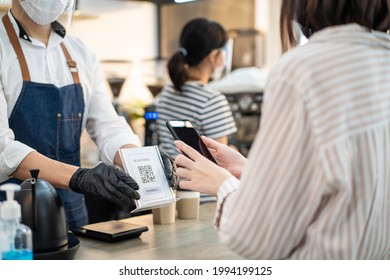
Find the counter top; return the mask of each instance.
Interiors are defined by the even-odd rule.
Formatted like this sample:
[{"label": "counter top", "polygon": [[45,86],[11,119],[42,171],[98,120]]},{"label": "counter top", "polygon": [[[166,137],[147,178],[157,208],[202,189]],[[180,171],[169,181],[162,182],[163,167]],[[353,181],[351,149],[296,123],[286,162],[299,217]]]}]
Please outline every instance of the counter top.
[{"label": "counter top", "polygon": [[166,225],[153,224],[153,219],[152,214],[143,215],[122,220],[130,223],[148,226],[149,230],[145,232],[138,238],[112,243],[108,243],[86,238],[79,237],[81,244],[75,258],[77,260],[125,260],[135,259],[139,260],[144,259],[152,260],[165,259],[181,259],[185,260],[194,259],[199,259],[203,260],[210,259],[242,259],[239,256],[232,252],[223,245],[219,243],[218,235],[214,228],[213,223],[214,214],[216,203],[207,203],[201,205],[199,219],[176,219],[175,223]]}]

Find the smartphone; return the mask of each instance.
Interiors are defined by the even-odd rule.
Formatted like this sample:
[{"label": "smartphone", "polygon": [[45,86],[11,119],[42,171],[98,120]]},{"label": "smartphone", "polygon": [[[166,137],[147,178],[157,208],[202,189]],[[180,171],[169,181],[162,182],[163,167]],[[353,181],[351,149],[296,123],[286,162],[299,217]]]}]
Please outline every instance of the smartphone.
[{"label": "smartphone", "polygon": [[187,120],[170,120],[166,122],[166,125],[175,140],[180,140],[184,142],[196,150],[204,156],[216,164],[216,161],[206,146],[201,139],[199,134],[196,130],[191,122]]}]

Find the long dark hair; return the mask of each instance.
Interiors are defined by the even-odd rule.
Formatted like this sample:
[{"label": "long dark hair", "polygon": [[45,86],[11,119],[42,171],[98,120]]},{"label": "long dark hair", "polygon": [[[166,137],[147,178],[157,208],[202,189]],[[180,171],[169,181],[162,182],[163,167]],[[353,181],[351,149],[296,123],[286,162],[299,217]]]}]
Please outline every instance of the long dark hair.
[{"label": "long dark hair", "polygon": [[281,37],[283,51],[287,50],[291,47],[296,45],[297,41],[297,37],[294,31],[293,24],[295,20],[300,26],[305,36],[310,37],[312,33],[330,26],[352,23],[356,23],[372,30],[383,31],[387,31],[390,27],[390,0],[283,0],[280,19]]},{"label": "long dark hair", "polygon": [[203,18],[198,18],[190,21],[183,27],[180,37],[180,47],[176,53],[171,57],[168,63],[168,69],[170,77],[177,91],[181,91],[182,85],[187,81],[188,77],[185,69],[185,65],[192,66],[199,64],[212,50],[223,47],[227,40],[227,34],[223,27],[219,23]]}]

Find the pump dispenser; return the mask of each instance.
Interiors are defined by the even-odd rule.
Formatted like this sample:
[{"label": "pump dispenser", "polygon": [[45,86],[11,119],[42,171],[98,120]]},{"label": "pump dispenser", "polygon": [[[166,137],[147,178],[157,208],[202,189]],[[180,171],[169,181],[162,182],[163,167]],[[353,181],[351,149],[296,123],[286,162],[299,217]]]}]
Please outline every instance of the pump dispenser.
[{"label": "pump dispenser", "polygon": [[3,202],[0,202],[0,259],[2,259],[3,246],[4,248],[5,246],[6,241],[5,234],[5,228],[4,223],[1,217],[1,210]]},{"label": "pump dispenser", "polygon": [[7,200],[2,203],[0,216],[4,227],[5,241],[2,247],[2,260],[33,260],[32,241],[32,232],[28,227],[20,223],[21,217],[21,207],[19,203],[14,200],[14,192],[19,191],[21,187],[15,184],[5,184],[0,187],[0,189],[6,192],[7,196]]}]

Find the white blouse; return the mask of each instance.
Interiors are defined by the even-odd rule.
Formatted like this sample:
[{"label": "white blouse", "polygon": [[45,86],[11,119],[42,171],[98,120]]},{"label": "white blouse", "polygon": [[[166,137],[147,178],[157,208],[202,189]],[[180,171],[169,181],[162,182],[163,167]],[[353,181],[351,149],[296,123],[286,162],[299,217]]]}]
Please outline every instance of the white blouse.
[{"label": "white blouse", "polygon": [[219,232],[221,241],[238,254],[251,259],[390,259],[390,36],[384,33],[370,31],[356,24],[350,24],[325,29],[314,34],[306,45],[285,53],[270,75],[263,104],[261,125],[240,180],[232,178],[224,182],[218,194],[218,206],[215,222]]}]

